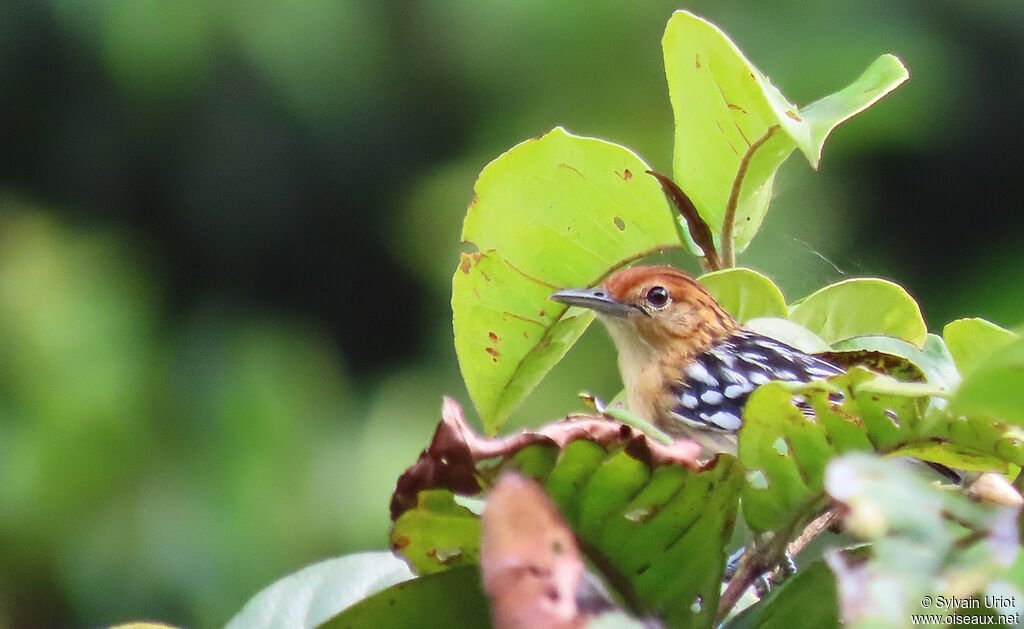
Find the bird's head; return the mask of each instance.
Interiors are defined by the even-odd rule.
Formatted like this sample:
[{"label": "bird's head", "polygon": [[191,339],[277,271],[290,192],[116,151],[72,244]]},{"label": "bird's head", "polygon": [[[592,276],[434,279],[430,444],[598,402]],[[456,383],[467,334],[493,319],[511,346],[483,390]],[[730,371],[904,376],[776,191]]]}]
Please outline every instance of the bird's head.
[{"label": "bird's head", "polygon": [[697,281],[684,272],[669,266],[636,266],[614,273],[602,286],[591,289],[573,289],[559,291],[550,296],[552,300],[593,310],[607,327],[621,355],[625,352],[635,355],[672,351],[690,354],[704,350],[716,340],[736,330],[738,325]]}]

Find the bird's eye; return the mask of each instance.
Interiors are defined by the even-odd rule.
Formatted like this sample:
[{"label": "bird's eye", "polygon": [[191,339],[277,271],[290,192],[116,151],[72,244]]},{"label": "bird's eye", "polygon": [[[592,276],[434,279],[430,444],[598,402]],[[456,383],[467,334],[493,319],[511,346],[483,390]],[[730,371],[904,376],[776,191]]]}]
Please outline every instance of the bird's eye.
[{"label": "bird's eye", "polygon": [[669,292],[663,287],[659,286],[655,286],[648,291],[645,298],[647,303],[651,306],[657,308],[665,307],[669,300]]}]

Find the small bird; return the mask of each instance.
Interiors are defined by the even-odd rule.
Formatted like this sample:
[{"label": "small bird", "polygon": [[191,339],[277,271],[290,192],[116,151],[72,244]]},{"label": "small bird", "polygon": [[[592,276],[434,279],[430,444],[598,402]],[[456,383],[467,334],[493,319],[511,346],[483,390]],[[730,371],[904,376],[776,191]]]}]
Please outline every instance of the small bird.
[{"label": "small bird", "polygon": [[841,368],[776,340],[742,328],[694,278],[684,272],[669,266],[636,266],[615,273],[600,288],[561,290],[549,296],[552,300],[593,310],[609,331],[618,351],[618,362],[631,412],[655,424],[670,435],[695,439],[702,444],[704,457],[723,452],[735,453],[737,432],[741,426],[743,409],[753,389],[771,380],[805,382],[844,373]]}]

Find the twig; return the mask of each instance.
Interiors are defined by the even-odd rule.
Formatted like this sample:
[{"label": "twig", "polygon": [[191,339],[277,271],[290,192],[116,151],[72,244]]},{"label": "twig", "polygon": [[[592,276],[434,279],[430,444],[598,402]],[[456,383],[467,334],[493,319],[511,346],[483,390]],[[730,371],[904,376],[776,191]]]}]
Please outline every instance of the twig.
[{"label": "twig", "polygon": [[753,157],[757,150],[766,143],[780,126],[776,124],[768,128],[765,134],[751,145],[743,156],[734,179],[724,218],[722,232],[722,262],[726,268],[735,266],[736,262],[734,243],[734,237],[735,219],[742,185]]},{"label": "twig", "polygon": [[[646,173],[655,177],[660,183],[665,194],[677,208],[684,219],[692,239],[701,248],[703,255],[702,266],[707,267],[703,270],[720,270],[722,266],[709,226],[698,213],[694,204],[675,182],[669,177],[649,169]],[[685,236],[682,232],[678,222],[674,220],[681,242],[685,242]]]},{"label": "twig", "polygon": [[[736,572],[721,596],[719,602],[716,624],[723,622],[744,593],[764,571],[768,567],[778,564],[787,551],[792,555],[803,549],[808,543],[832,524],[838,516],[838,507],[834,505],[806,525],[801,533],[792,543],[787,543],[802,518],[794,518],[791,523],[781,529],[765,544],[755,545],[744,553]],[[811,513],[821,509],[821,501],[815,500]]]},{"label": "twig", "polygon": [[838,505],[834,505],[827,510],[808,524],[797,538],[787,546],[787,551],[789,555],[794,557],[808,545],[815,538],[830,527],[838,520],[840,512]]}]

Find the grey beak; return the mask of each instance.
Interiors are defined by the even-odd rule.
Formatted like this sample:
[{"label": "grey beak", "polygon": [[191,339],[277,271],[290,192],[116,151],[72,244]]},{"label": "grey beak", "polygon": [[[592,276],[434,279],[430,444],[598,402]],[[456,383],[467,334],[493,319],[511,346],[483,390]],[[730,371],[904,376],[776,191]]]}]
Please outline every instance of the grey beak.
[{"label": "grey beak", "polygon": [[549,299],[570,305],[587,308],[601,314],[619,317],[625,317],[638,311],[632,306],[621,303],[608,296],[601,288],[594,289],[569,289],[556,292],[551,295]]}]

